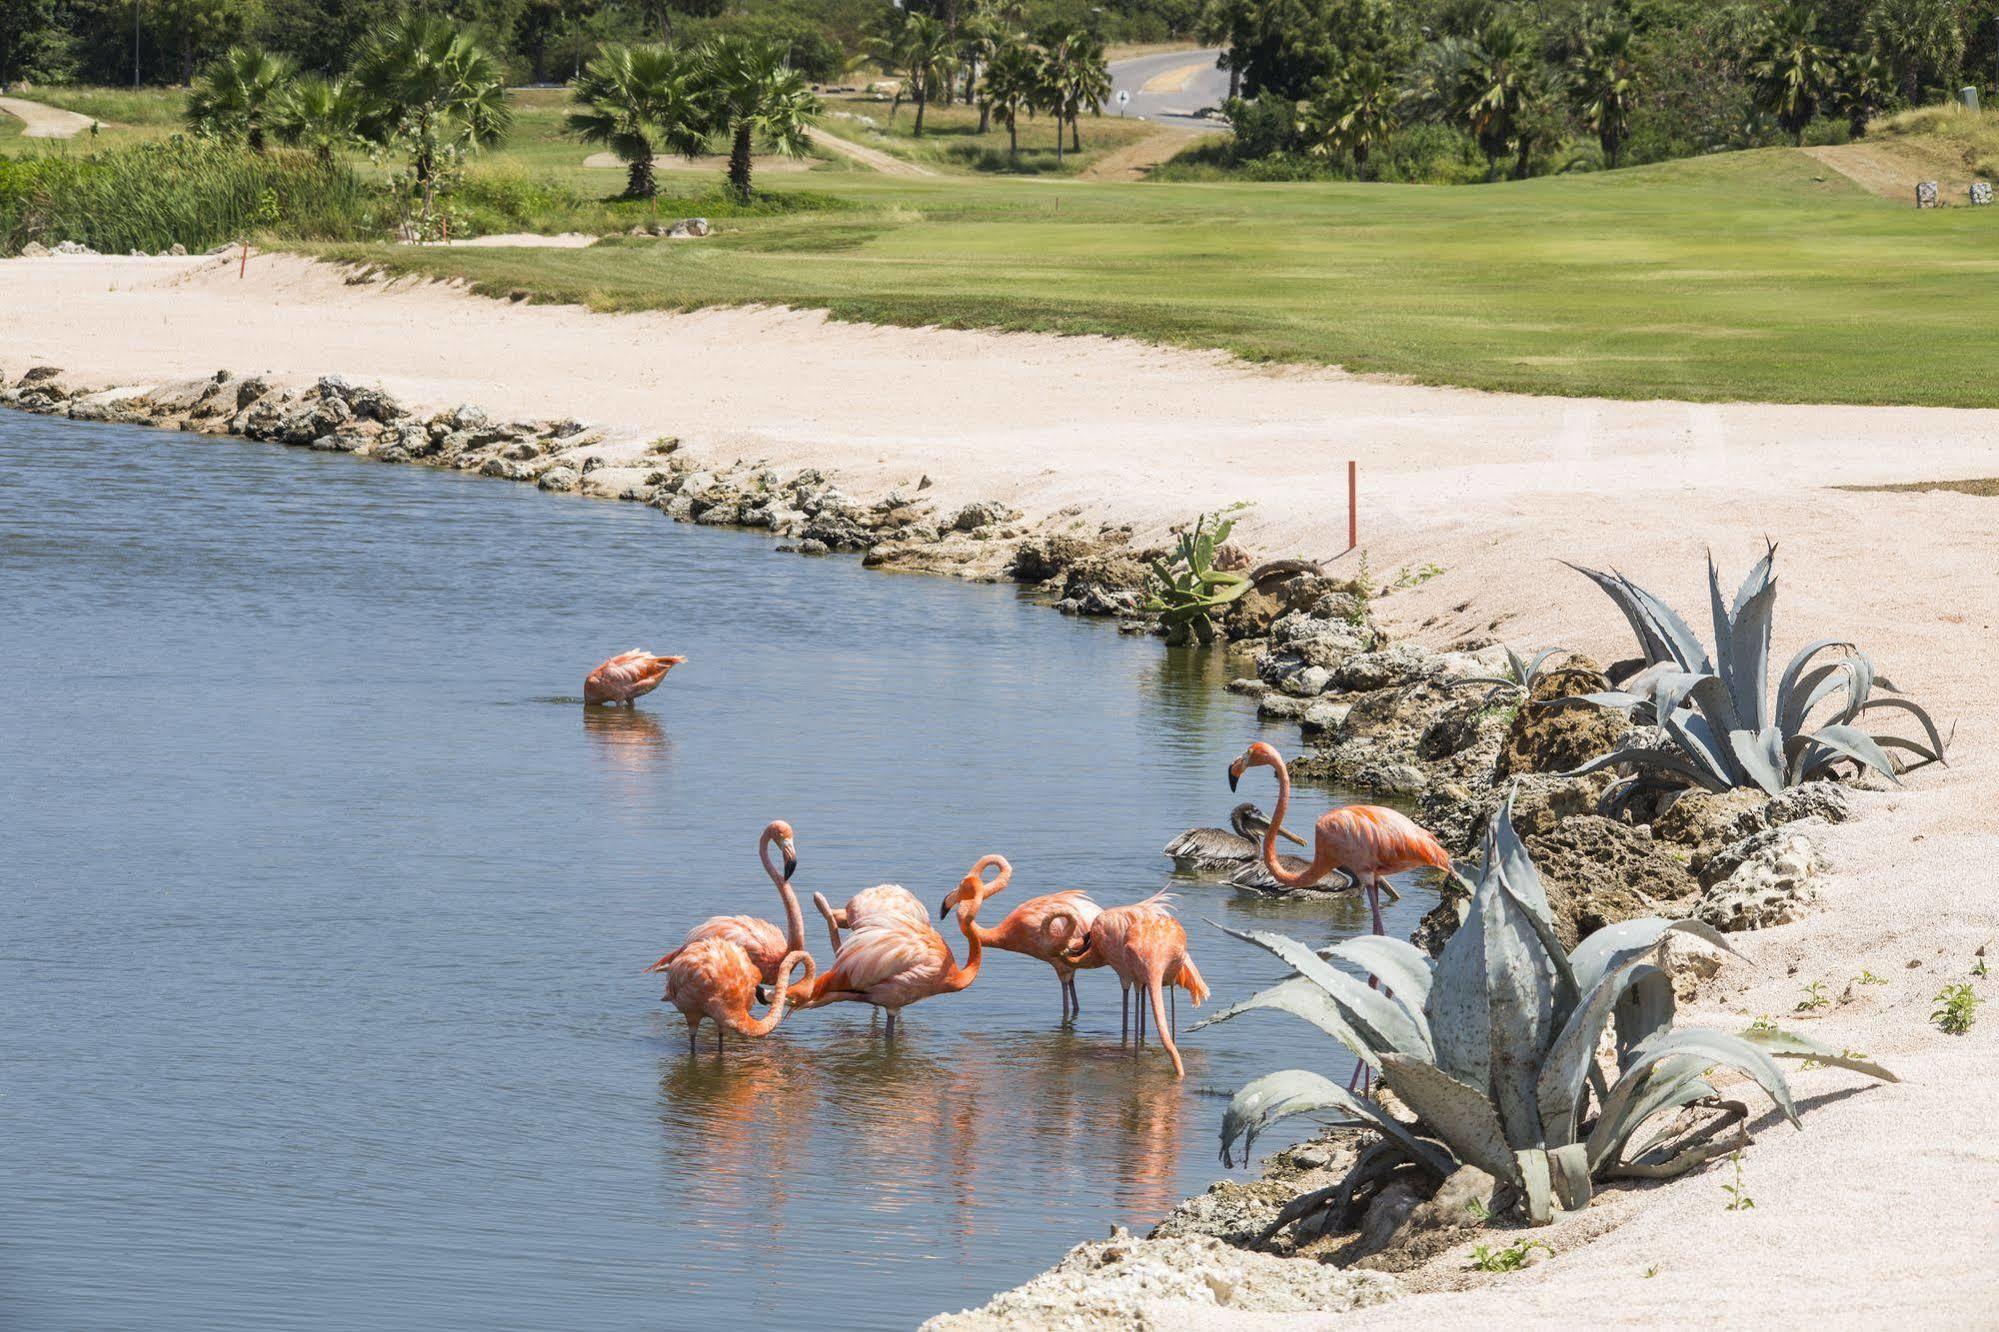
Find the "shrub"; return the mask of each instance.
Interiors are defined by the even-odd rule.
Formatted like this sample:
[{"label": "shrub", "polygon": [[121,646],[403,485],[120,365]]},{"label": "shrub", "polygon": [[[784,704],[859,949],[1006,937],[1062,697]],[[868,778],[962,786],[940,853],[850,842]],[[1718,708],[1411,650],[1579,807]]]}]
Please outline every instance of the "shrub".
[{"label": "shrub", "polygon": [[300,239],[357,239],[379,231],[377,203],[356,174],[344,165],[323,163],[307,152],[278,151],[256,154],[239,147],[176,136],[166,140],[80,155],[50,154],[0,161],[0,252],[13,253],[28,241],[80,243],[105,253],[160,252],[177,243],[197,251],[259,231]]}]

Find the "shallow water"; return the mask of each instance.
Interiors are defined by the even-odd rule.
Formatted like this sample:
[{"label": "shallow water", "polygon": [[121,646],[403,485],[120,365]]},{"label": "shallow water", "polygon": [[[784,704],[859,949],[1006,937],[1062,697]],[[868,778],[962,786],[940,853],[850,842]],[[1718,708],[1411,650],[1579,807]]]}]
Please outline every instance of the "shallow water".
[{"label": "shallow water", "polygon": [[[1115,1223],[1142,1227],[1222,1173],[1215,1138],[1224,1096],[1254,1074],[1302,1063],[1345,1077],[1344,1052],[1299,1021],[1263,1014],[1182,1038],[1189,1076],[1177,1084],[1161,1051],[1120,1049],[1115,983],[1085,972],[1080,1025],[1062,1030],[1053,973],[1024,957],[993,953],[974,988],[909,1008],[893,1049],[859,1005],[796,1014],[769,1040],[687,1055],[682,1023],[640,968],[715,911],[782,916],[754,846],[772,816],[796,825],[802,886],[836,898],[885,879],[937,900],[982,852],[1008,854],[1017,877],[988,913],[1060,886],[1128,902],[1169,882],[1158,849],[1177,830],[1226,815],[1225,762],[1261,732],[1252,708],[1216,688],[1226,663],[1025,605],[1011,589],[863,573],[854,562],[772,555],[765,539],[674,524],[645,507],[552,498],[510,483],[227,441],[0,414],[0,870],[7,906],[0,959],[0,1327],[643,1328],[760,1324],[905,1329],[934,1311],[978,1303]],[[1177,888],[1195,956],[1221,1003],[1277,978],[1279,964],[1202,921],[1270,924],[1317,944],[1365,927],[1358,907],[1270,903],[1185,883]],[[690,658],[634,716],[586,712],[574,700],[589,665],[634,644]],[[1390,927],[1404,934],[1435,898],[1406,886]]]}]

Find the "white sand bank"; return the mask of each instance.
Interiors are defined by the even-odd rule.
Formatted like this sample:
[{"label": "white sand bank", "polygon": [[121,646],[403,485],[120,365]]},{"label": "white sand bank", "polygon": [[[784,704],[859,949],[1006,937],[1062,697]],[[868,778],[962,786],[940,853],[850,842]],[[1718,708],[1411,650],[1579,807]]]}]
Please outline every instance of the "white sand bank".
[{"label": "white sand bank", "polygon": [[[1953,768],[1915,773],[1903,791],[1860,798],[1858,819],[1823,836],[1835,867],[1818,915],[1744,941],[1758,968],[1724,973],[1717,1024],[1788,1015],[1809,980],[1837,997],[1864,968],[1890,980],[1805,1021],[1826,1040],[1866,1052],[1903,1074],[1901,1086],[1867,1087],[1841,1072],[1799,1073],[1807,1129],[1767,1128],[1743,1164],[1754,1211],[1728,1213],[1714,1172],[1646,1192],[1613,1194],[1551,1234],[1560,1249],[1586,1231],[1618,1227],[1580,1252],[1455,1293],[1418,1295],[1365,1316],[1376,1325],[1697,1323],[1964,1326],[1990,1322],[1999,1287],[1999,1009],[1988,1006],[1971,1036],[1947,1038],[1929,1024],[1930,998],[1990,940],[1999,965],[1999,699],[1999,498],[1833,491],[1825,484],[1999,476],[1999,411],[1570,401],[1415,387],[1307,370],[1258,371],[1217,357],[1116,341],[844,326],[807,313],[759,309],[627,316],[486,302],[440,287],[347,285],[343,274],[293,258],[258,256],[241,282],[233,261],[30,260],[0,263],[0,370],[49,363],[106,386],[231,371],[376,382],[417,406],[474,402],[501,416],[580,417],[637,440],[676,433],[698,451],[820,467],[860,491],[932,477],[939,502],[999,497],[1037,517],[1075,507],[1079,521],[1130,520],[1147,532],[1237,499],[1256,501],[1242,538],[1266,554],[1333,555],[1344,545],[1346,459],[1362,466],[1362,538],[1377,576],[1434,560],[1446,572],[1383,603],[1390,625],[1437,645],[1488,628],[1520,647],[1559,643],[1607,657],[1626,654],[1629,634],[1608,600],[1555,559],[1619,566],[1696,617],[1705,603],[1701,554],[1712,545],[1732,584],[1768,536],[1780,542],[1779,654],[1822,632],[1854,636],[1889,676],[1957,729]],[[1311,1326],[1243,1316],[1231,1326]]]}]

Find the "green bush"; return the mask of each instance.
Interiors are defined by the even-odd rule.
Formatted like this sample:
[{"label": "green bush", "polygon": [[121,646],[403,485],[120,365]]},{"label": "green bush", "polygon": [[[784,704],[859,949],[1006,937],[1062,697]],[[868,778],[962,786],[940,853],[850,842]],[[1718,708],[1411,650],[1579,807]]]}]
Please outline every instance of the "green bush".
[{"label": "green bush", "polygon": [[27,242],[77,242],[106,253],[161,252],[178,242],[194,252],[256,232],[301,239],[356,239],[381,231],[376,200],[351,169],[296,152],[252,153],[244,149],[177,136],[167,140],[84,154],[42,154],[0,161],[0,253],[15,253]]}]

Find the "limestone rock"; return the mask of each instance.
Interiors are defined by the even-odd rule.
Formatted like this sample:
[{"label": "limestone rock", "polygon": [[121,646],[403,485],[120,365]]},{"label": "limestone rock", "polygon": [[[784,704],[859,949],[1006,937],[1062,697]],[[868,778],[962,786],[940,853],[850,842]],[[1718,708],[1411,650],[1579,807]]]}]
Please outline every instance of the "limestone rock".
[{"label": "limestone rock", "polygon": [[708,219],[700,217],[677,220],[666,234],[671,238],[679,239],[690,238],[703,238],[711,235],[711,227]]},{"label": "limestone rock", "polygon": [[1828,868],[1824,855],[1804,833],[1784,827],[1760,833],[1731,848],[1716,861],[1732,866],[1726,877],[1713,882],[1702,893],[1695,915],[1723,932],[1764,928],[1800,920],[1817,898],[1816,880]]},{"label": "limestone rock", "polygon": [[1764,809],[1769,800],[1760,789],[1746,788],[1722,792],[1711,792],[1697,789],[1680,792],[1666,810],[1650,823],[1655,837],[1686,849],[1690,869],[1705,880],[1705,862],[1719,851],[1766,827]]},{"label": "limestone rock", "polygon": [[1548,895],[1558,935],[1566,949],[1605,925],[1640,916],[1659,914],[1658,902],[1692,898],[1699,887],[1686,867],[1639,829],[1596,815],[1584,815],[1561,820],[1551,829],[1524,839]]},{"label": "limestone rock", "polygon": [[27,258],[42,258],[49,257],[52,253],[49,248],[36,241],[29,241],[22,246],[18,253],[18,257]]},{"label": "limestone rock", "polygon": [[1223,1309],[1251,1313],[1340,1313],[1381,1304],[1399,1292],[1395,1279],[1382,1273],[1346,1272],[1327,1265],[1240,1250],[1206,1237],[1139,1239],[1120,1229],[1110,1239],[1080,1244],[1051,1269],[973,1311],[938,1316],[923,1324],[923,1332],[1049,1332],[1058,1328],[1086,1332],[1129,1332],[1136,1328],[1170,1328],[1184,1325],[1197,1311]]},{"label": "limestone rock", "polygon": [[[1830,781],[1812,781],[1786,790],[1769,801],[1762,811],[1762,822],[1770,828],[1805,819],[1820,819],[1828,823],[1842,823],[1852,814],[1847,789]],[[1743,827],[1739,834],[1745,836],[1760,829]]]},{"label": "limestone rock", "polygon": [[1059,534],[1049,534],[1030,538],[1022,543],[1016,552],[1009,573],[1018,581],[1035,583],[1044,582],[1063,575],[1069,567],[1087,557],[1095,548],[1092,543],[1082,538]]},{"label": "limestone rock", "polygon": [[[1386,1272],[1406,1271],[1421,1264],[1463,1241],[1469,1233],[1484,1227],[1478,1209],[1482,1206],[1488,1216],[1496,1211],[1504,1186],[1487,1172],[1469,1165],[1460,1167],[1427,1199],[1418,1198],[1414,1206],[1405,1206],[1393,1196],[1402,1191],[1401,1181],[1391,1182],[1371,1206],[1363,1227],[1359,1251],[1349,1254],[1352,1268]],[[1375,1219],[1378,1208],[1385,1213],[1379,1222]]]},{"label": "limestone rock", "polygon": [[1145,567],[1131,556],[1115,553],[1098,553],[1084,558],[1065,570],[1060,607],[1071,613],[1100,616],[1117,616],[1134,614],[1144,591],[1146,576]]},{"label": "limestone rock", "polygon": [[1333,683],[1340,691],[1370,691],[1401,685],[1437,671],[1434,655],[1412,644],[1396,643],[1380,650],[1358,654],[1343,661],[1334,672]]},{"label": "limestone rock", "polygon": [[996,501],[988,500],[967,504],[953,514],[948,524],[950,531],[969,532],[1009,521],[1015,516],[1014,511],[1007,506]]},{"label": "limestone rock", "polygon": [[558,466],[543,472],[537,482],[540,489],[552,492],[569,492],[575,489],[580,479],[579,472],[565,466]]},{"label": "limestone rock", "polygon": [[1258,676],[1268,684],[1292,693],[1320,692],[1325,685],[1306,691],[1299,679],[1305,671],[1315,668],[1324,672],[1323,681],[1330,683],[1333,673],[1350,658],[1372,650],[1378,639],[1361,601],[1351,615],[1335,612],[1347,605],[1332,594],[1322,598],[1309,610],[1285,614],[1270,625],[1269,644],[1258,664]]}]

